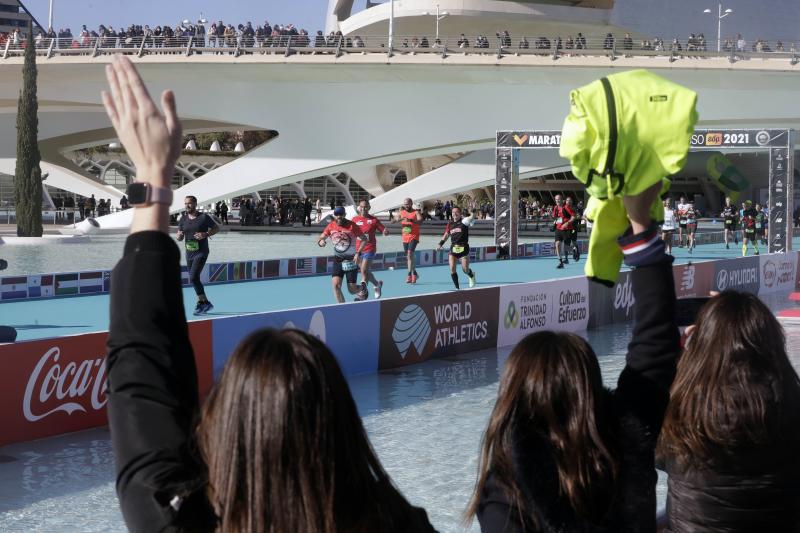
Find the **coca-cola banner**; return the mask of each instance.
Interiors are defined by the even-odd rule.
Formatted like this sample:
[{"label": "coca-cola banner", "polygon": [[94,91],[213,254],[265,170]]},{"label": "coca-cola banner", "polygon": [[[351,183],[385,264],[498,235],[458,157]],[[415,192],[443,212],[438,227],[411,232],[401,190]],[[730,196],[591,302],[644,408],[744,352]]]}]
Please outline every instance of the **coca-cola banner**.
[{"label": "coca-cola banner", "polygon": [[[107,331],[66,337],[0,345],[0,389],[2,396],[0,403],[0,445],[31,440],[106,425],[106,370],[105,366]],[[206,395],[212,383],[211,329],[209,321],[192,322],[189,327],[191,341],[195,350],[201,394]]]}]

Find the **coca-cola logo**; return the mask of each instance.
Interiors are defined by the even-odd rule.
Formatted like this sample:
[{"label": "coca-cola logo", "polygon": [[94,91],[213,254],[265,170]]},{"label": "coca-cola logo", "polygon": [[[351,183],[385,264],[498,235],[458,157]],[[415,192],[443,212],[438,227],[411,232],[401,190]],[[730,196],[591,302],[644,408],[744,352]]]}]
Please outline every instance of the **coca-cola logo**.
[{"label": "coca-cola logo", "polygon": [[88,408],[98,411],[104,407],[107,400],[105,395],[106,381],[104,358],[89,359],[78,362],[71,361],[63,365],[59,361],[62,351],[56,346],[48,350],[38,361],[28,380],[23,400],[23,414],[28,421],[35,422],[57,412],[64,412],[70,415],[77,411],[86,412]]}]

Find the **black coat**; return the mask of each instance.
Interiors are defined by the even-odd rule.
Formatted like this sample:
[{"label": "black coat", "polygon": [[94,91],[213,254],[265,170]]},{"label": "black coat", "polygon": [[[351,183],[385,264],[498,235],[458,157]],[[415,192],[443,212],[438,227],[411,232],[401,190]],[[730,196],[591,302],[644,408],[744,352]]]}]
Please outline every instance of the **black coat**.
[{"label": "black coat", "polygon": [[[513,459],[516,481],[522,491],[526,512],[537,517],[541,533],[591,533],[656,532],[656,493],[657,474],[655,470],[654,450],[664,415],[679,353],[679,334],[675,321],[675,291],[670,258],[654,265],[637,268],[632,272],[635,320],[633,336],[628,348],[625,367],[619,377],[617,390],[606,390],[604,401],[606,420],[614,426],[621,458],[615,490],[598,490],[598,498],[608,497],[611,502],[606,518],[599,523],[591,523],[576,515],[564,497],[560,496],[556,467],[550,447],[543,435],[527,428],[520,428],[516,434]],[[483,532],[529,532],[518,519],[518,510],[512,506],[494,475],[490,472],[477,514]]]},{"label": "black coat", "polygon": [[[179,249],[166,233],[150,231],[132,234],[126,241],[123,257],[112,272],[110,332],[108,342],[108,415],[117,472],[116,489],[126,526],[132,532],[173,531],[213,531],[218,521],[206,497],[207,470],[199,456],[193,436],[199,413],[197,372],[188,333],[180,281]],[[404,533],[434,531],[423,509],[410,507],[396,492],[399,504],[410,508],[400,513],[408,520],[393,530]]]}]

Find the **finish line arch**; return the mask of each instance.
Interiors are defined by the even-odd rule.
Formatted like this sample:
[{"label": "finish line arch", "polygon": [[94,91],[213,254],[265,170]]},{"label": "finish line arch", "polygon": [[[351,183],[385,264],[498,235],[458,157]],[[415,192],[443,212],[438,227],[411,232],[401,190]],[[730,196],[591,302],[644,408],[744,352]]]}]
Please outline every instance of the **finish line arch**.
[{"label": "finish line arch", "polygon": [[[794,196],[794,129],[697,129],[691,137],[690,150],[697,151],[729,149],[742,149],[748,151],[769,151],[769,198],[768,202],[770,235],[768,253],[779,253],[792,251]],[[512,257],[517,255],[519,216],[519,150],[536,149],[559,149],[561,140],[561,130],[530,130],[526,131],[497,131],[496,138],[495,221],[494,238],[499,250],[504,250]]]}]

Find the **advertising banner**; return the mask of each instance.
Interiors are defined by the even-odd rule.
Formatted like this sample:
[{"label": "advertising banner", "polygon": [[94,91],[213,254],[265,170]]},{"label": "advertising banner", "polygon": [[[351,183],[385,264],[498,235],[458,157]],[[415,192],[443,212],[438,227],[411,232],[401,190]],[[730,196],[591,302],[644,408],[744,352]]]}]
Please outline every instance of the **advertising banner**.
[{"label": "advertising banner", "polygon": [[701,263],[692,263],[677,265],[673,265],[673,274],[677,298],[707,297],[712,289],[714,283],[715,269],[713,262],[703,262]]},{"label": "advertising banner", "polygon": [[635,301],[633,293],[632,281],[630,277],[630,271],[621,271],[615,287],[607,287],[599,283],[591,282],[588,287],[590,305],[588,327],[594,328],[613,323],[628,322],[633,320],[633,306]]},{"label": "advertising banner", "polygon": [[498,313],[498,334],[497,347],[513,345],[529,334],[537,331],[548,330],[578,331],[587,329],[589,314],[589,282],[585,276],[560,280],[501,286],[500,291]]},{"label": "advertising banner", "polygon": [[256,314],[212,320],[213,336],[213,362],[214,376],[218,377],[230,355],[241,340],[254,331],[263,328],[296,328],[307,332],[325,342],[334,354],[346,376],[377,371],[378,335],[381,311],[379,301],[366,302]]},{"label": "advertising banner", "polygon": [[[106,385],[107,377],[105,364],[107,332],[103,332],[49,339],[0,345],[0,362],[4,370],[0,375],[0,388],[3,392],[3,400],[0,404],[0,445],[36,439],[106,425]],[[211,329],[208,321],[199,321],[189,324],[190,338],[195,351],[201,395],[205,395],[212,385],[211,360]]]},{"label": "advertising banner", "polygon": [[380,325],[379,370],[418,363],[432,358],[496,347],[498,323],[497,311],[500,288],[486,288],[380,301]]},{"label": "advertising banner", "polygon": [[759,257],[745,257],[743,258],[724,260],[715,262],[715,275],[712,290],[718,291],[733,290],[758,294],[760,286],[760,262]]},{"label": "advertising banner", "polygon": [[760,256],[760,274],[761,280],[760,285],[759,294],[764,294],[776,292],[790,291],[794,290],[795,286],[797,256],[794,251],[786,254],[772,254]]},{"label": "advertising banner", "polygon": [[787,251],[787,228],[791,227],[790,216],[792,212],[789,203],[790,197],[789,193],[791,170],[790,160],[794,150],[786,148],[770,148],[769,186],[769,198],[768,202],[769,214],[769,238],[768,249],[770,253],[779,253]]},{"label": "advertising banner", "polygon": [[506,255],[516,256],[517,251],[518,223],[518,208],[519,156],[518,151],[511,148],[497,148],[497,155],[495,190],[495,221],[494,226],[495,243],[499,251]]}]

